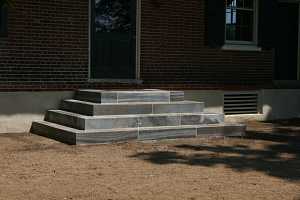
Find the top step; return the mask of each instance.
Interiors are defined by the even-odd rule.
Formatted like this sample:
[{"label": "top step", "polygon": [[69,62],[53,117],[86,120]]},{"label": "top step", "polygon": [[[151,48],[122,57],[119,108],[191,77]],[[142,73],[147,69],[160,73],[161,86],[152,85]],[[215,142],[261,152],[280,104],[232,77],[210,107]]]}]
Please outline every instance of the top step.
[{"label": "top step", "polygon": [[110,103],[119,103],[140,102],[165,102],[184,101],[184,92],[182,91],[176,91],[154,90],[143,90],[121,91],[95,90],[80,90],[76,92],[75,97],[76,100],[85,101],[96,103],[103,103],[101,104]]}]

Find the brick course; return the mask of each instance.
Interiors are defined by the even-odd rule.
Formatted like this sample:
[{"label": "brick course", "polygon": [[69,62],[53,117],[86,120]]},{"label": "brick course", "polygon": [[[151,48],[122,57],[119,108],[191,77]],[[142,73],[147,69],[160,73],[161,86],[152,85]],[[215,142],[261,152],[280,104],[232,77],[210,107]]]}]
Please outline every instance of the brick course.
[{"label": "brick course", "polygon": [[250,52],[228,51],[209,48],[206,44],[205,32],[206,28],[204,0],[173,0],[171,3],[167,1],[142,0],[141,29],[141,78],[145,83],[141,85],[131,84],[120,84],[88,83],[88,0],[57,0],[53,1],[35,0],[15,0],[16,6],[9,11],[8,38],[0,38],[0,91],[27,90],[70,90],[80,88],[148,88],[191,89],[252,89],[271,86],[273,74],[272,65],[272,51],[266,50],[259,52]]}]

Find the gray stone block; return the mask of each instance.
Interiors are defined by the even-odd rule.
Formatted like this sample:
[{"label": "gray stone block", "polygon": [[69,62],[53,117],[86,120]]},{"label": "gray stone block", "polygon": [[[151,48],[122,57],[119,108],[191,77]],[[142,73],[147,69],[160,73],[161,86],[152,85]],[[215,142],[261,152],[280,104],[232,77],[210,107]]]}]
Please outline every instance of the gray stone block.
[{"label": "gray stone block", "polygon": [[99,144],[104,143],[119,142],[133,140],[138,138],[138,129],[122,129],[100,130],[94,130],[86,131],[74,129],[56,124],[50,122],[40,121],[38,122],[33,122],[31,130],[31,133],[46,137],[65,143],[73,145],[78,144]]},{"label": "gray stone block", "polygon": [[80,115],[73,113],[68,112],[59,110],[48,110],[45,117],[45,121],[46,121],[69,127],[78,129],[83,130],[85,129],[85,123],[86,119],[84,116],[80,117]]},{"label": "gray stone block", "polygon": [[167,104],[165,103],[157,104],[153,104],[153,112],[154,114],[167,113],[198,113],[203,112],[204,108],[204,103],[200,102],[185,101],[183,102],[175,102]]},{"label": "gray stone block", "polygon": [[117,103],[117,93],[115,92],[106,91],[102,90],[80,90],[76,92],[75,97],[76,100],[86,101],[90,102],[101,103]]},{"label": "gray stone block", "polygon": [[116,104],[114,105],[103,105],[95,106],[94,109],[94,115],[123,115],[142,114],[151,114],[152,112],[152,105],[150,104]]},{"label": "gray stone block", "polygon": [[201,114],[190,114],[182,115],[181,120],[181,125],[192,125],[209,124],[214,124],[223,123],[224,121],[224,114],[215,114],[207,113],[203,113]]},{"label": "gray stone block", "polygon": [[179,101],[183,101],[185,100],[185,96],[184,91],[170,91],[170,101],[173,102]]},{"label": "gray stone block", "polygon": [[246,126],[242,124],[217,124],[215,125],[206,125],[198,126],[197,129],[197,137],[201,137],[218,136],[223,136],[221,137],[230,136],[241,136],[245,135],[246,130]]},{"label": "gray stone block", "polygon": [[91,118],[85,119],[85,130],[94,129],[107,129],[126,128],[134,128],[138,126],[138,117],[132,117],[134,116],[128,117],[116,117],[110,116],[112,117]]},{"label": "gray stone block", "polygon": [[139,92],[141,91],[136,92],[132,91],[134,92],[119,92],[118,95],[118,103],[131,102],[170,102],[170,92],[166,91],[145,91]]},{"label": "gray stone block", "polygon": [[68,128],[59,128],[62,126],[48,122],[42,121],[38,121],[40,122],[33,122],[31,128],[30,132],[34,134],[38,135],[52,139],[68,144],[73,145],[77,144],[76,143],[76,130]]},{"label": "gray stone block", "polygon": [[[65,100],[61,102],[60,109],[63,110],[80,114],[92,116],[94,115],[94,105],[97,105],[93,103],[76,100],[71,99],[69,100]],[[101,105],[100,103],[99,105]]]},{"label": "gray stone block", "polygon": [[125,129],[121,130],[116,130],[96,131],[92,132],[80,133],[76,135],[76,143],[79,144],[99,144],[117,142],[122,142],[126,141],[135,140],[138,138],[138,130],[136,129]]},{"label": "gray stone block", "polygon": [[147,127],[164,126],[179,126],[180,124],[180,117],[179,115],[171,116],[165,116],[167,115],[162,116],[158,116],[154,115],[155,116],[143,116],[138,118],[139,120],[139,127]]},{"label": "gray stone block", "polygon": [[139,135],[138,139],[141,140],[153,140],[166,139],[183,138],[196,137],[196,132],[197,132],[195,127],[160,127],[158,128],[141,128],[139,131]]},{"label": "gray stone block", "polygon": [[60,110],[49,110],[46,115],[46,116],[45,120],[49,122],[55,123],[73,128],[81,130],[98,129],[102,129],[125,128],[132,128],[137,127],[138,123],[138,117],[132,115],[120,116],[100,116],[94,117],[90,116],[86,116],[78,114]]}]

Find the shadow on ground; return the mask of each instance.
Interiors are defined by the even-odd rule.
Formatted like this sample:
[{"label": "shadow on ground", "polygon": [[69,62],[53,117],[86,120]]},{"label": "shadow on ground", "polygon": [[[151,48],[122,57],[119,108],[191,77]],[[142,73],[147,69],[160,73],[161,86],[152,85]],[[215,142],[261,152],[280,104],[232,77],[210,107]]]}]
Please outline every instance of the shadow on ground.
[{"label": "shadow on ground", "polygon": [[259,123],[259,126],[250,128],[245,137],[236,139],[226,139],[227,142],[216,142],[212,141],[207,143],[194,145],[190,144],[174,145],[167,151],[155,151],[136,154],[132,156],[158,165],[177,164],[181,164],[193,166],[201,166],[210,167],[219,165],[223,165],[237,171],[243,172],[252,171],[258,171],[271,176],[291,181],[300,181],[300,134],[299,130],[300,124],[300,119],[295,122],[286,124],[274,122]]}]

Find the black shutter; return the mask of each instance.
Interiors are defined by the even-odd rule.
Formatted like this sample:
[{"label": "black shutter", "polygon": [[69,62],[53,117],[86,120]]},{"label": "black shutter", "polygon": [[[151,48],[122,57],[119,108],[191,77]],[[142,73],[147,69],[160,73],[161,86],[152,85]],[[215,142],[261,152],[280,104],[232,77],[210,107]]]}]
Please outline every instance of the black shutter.
[{"label": "black shutter", "polygon": [[278,5],[277,0],[258,0],[259,4],[259,9],[258,16],[259,14],[258,21],[258,45],[265,48],[270,48],[275,47],[276,41],[276,28],[278,20],[277,21],[278,13]]},{"label": "black shutter", "polygon": [[206,28],[207,42],[209,46],[214,47],[220,47],[224,45],[225,39],[225,0],[206,0]]},{"label": "black shutter", "polygon": [[0,5],[0,37],[8,36],[7,35],[7,23],[8,17],[7,19],[8,9],[6,5]]}]

